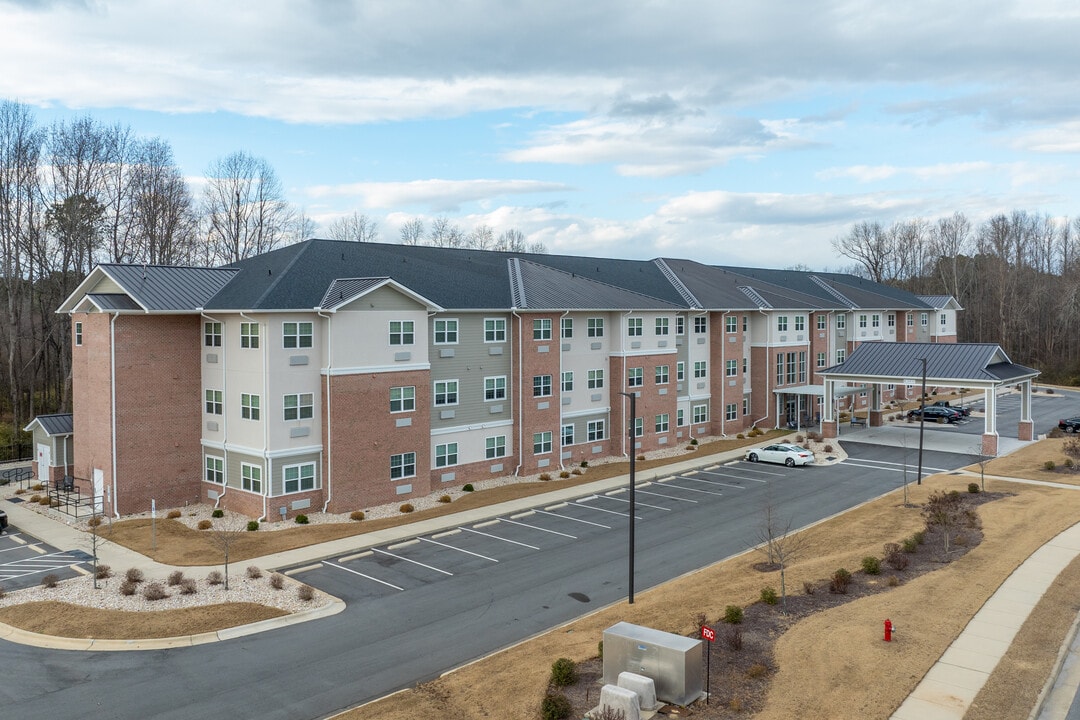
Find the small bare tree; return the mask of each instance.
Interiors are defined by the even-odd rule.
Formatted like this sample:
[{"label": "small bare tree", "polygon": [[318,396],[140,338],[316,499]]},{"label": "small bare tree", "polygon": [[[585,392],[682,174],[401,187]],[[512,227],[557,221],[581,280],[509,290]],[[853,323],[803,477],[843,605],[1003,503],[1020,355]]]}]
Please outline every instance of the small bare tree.
[{"label": "small bare tree", "polygon": [[756,537],[760,541],[756,549],[766,557],[769,565],[780,571],[781,606],[782,612],[786,613],[786,568],[795,561],[805,546],[805,537],[792,528],[793,518],[789,518],[783,525],[779,520],[772,499],[768,496],[762,511],[762,521]]},{"label": "small bare tree", "polygon": [[996,456],[984,453],[981,444],[977,444],[975,450],[975,454],[977,458],[976,462],[979,466],[980,470],[980,482],[981,490],[985,492],[985,471],[990,461],[994,460]]},{"label": "small bare tree", "polygon": [[224,519],[220,525],[213,528],[209,535],[212,542],[216,548],[222,551],[224,566],[224,584],[225,590],[229,590],[229,561],[230,551],[234,549],[244,536],[246,529],[246,523],[242,518]]}]

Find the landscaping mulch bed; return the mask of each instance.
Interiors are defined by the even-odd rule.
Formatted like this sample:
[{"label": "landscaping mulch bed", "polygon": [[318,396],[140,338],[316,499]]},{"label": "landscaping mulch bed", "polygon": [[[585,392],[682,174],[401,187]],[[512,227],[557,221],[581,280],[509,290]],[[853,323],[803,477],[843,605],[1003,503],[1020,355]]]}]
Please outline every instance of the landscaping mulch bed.
[{"label": "landscaping mulch bed", "polygon": [[[708,644],[710,677],[702,683],[712,692],[707,705],[703,699],[687,707],[664,706],[657,715],[664,717],[692,717],[704,720],[726,720],[748,716],[763,709],[772,675],[777,671],[773,650],[776,640],[790,627],[804,617],[870,595],[886,591],[959,558],[981,543],[983,537],[977,511],[978,505],[1008,496],[1004,493],[962,493],[956,499],[959,517],[954,518],[946,533],[941,525],[928,520],[922,539],[913,552],[902,553],[909,563],[902,571],[891,567],[881,558],[880,574],[872,575],[856,568],[848,568],[851,578],[845,593],[830,592],[830,578],[798,588],[787,587],[787,598],[773,606],[760,601],[744,608],[742,621],[737,624],[724,623],[722,619],[693,618],[696,625],[705,621],[716,630],[717,641]],[[572,718],[581,718],[598,704],[602,680],[602,660],[598,657],[578,664],[578,683],[554,691],[566,694],[573,707]],[[755,568],[770,573],[768,584],[775,582],[777,567],[760,562]]]}]

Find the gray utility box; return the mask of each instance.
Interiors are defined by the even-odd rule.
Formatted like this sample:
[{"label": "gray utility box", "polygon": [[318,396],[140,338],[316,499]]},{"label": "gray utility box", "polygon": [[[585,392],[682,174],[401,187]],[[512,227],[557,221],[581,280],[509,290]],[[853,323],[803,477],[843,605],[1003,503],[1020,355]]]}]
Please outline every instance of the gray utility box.
[{"label": "gray utility box", "polygon": [[628,671],[650,678],[654,681],[657,698],[668,703],[686,706],[702,697],[702,641],[623,622],[621,622],[603,631],[603,683],[616,686],[620,672]]}]

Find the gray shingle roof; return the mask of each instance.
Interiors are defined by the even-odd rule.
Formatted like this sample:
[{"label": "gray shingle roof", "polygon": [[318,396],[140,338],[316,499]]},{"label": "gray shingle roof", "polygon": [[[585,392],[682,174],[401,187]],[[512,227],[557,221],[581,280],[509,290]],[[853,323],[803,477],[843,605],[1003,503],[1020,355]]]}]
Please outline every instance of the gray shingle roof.
[{"label": "gray shingle roof", "polygon": [[65,414],[49,414],[36,416],[32,422],[25,428],[28,432],[35,422],[40,425],[47,435],[51,436],[68,435],[73,434],[73,415],[69,413]]},{"label": "gray shingle roof", "polygon": [[385,282],[390,278],[384,277],[378,278],[356,278],[336,279],[331,283],[319,305],[323,309],[335,307],[348,302],[360,295]]},{"label": "gray shingle roof", "polygon": [[521,287],[514,292],[516,306],[523,309],[593,309],[597,310],[660,309],[677,309],[686,306],[682,303],[677,304],[561,270],[545,266],[538,263],[514,258],[509,261],[511,266],[511,275]]},{"label": "gray shingle roof", "polygon": [[138,305],[150,312],[161,311],[191,311],[204,306],[206,302],[228,284],[237,272],[231,269],[144,265],[103,264],[98,266],[129,294]]},{"label": "gray shingle roof", "polygon": [[927,359],[926,376],[929,383],[967,380],[980,382],[997,381],[1009,381],[1039,375],[1038,371],[1012,363],[999,345],[987,343],[908,343],[873,342],[860,345],[844,363],[819,371],[824,376],[841,374],[891,379],[900,378],[922,378],[922,357]]}]

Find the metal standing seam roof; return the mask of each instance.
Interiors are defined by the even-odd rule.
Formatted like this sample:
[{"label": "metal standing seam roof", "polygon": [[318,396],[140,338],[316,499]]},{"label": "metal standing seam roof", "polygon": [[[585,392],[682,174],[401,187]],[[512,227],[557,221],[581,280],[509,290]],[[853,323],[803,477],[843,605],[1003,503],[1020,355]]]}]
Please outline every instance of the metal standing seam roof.
[{"label": "metal standing seam roof", "polygon": [[122,294],[100,293],[88,293],[86,297],[94,306],[103,311],[116,310],[142,310],[141,306],[128,295]]},{"label": "metal standing seam roof", "polygon": [[49,414],[36,416],[33,421],[24,428],[24,431],[31,431],[32,426],[36,423],[39,424],[48,436],[61,436],[73,434],[73,415],[69,413],[64,414]]},{"label": "metal standing seam roof", "polygon": [[336,279],[331,283],[318,306],[322,309],[326,309],[339,306],[347,302],[389,280],[389,277],[376,277],[374,278],[348,278]]},{"label": "metal standing seam roof", "polygon": [[874,342],[861,344],[844,363],[817,371],[820,376],[851,376],[889,378],[922,378],[922,359],[927,358],[926,375],[928,382],[969,381],[982,383],[1006,381],[1038,376],[1039,371],[1012,363],[999,345],[990,343],[907,343]]},{"label": "metal standing seam roof", "polygon": [[139,306],[149,312],[162,311],[193,311],[204,306],[207,301],[228,284],[236,273],[235,269],[145,265],[104,264],[99,266],[103,272],[125,290]]},{"label": "metal standing seam roof", "polygon": [[515,285],[514,292],[515,306],[521,309],[627,310],[636,309],[679,309],[686,306],[677,304],[561,270],[544,266],[539,263],[514,258],[509,261],[511,276]]}]

